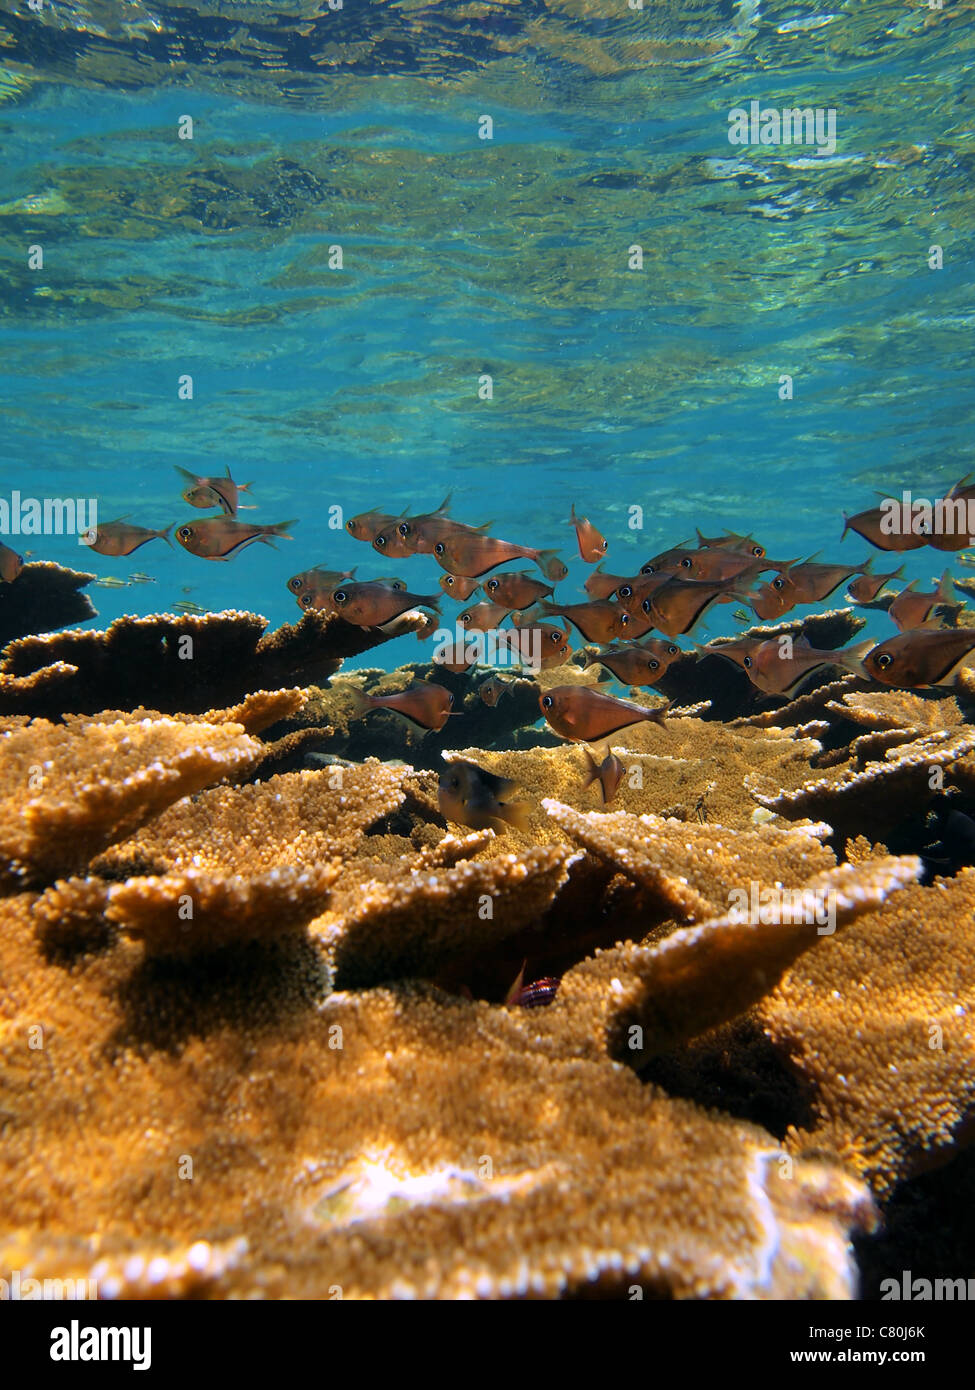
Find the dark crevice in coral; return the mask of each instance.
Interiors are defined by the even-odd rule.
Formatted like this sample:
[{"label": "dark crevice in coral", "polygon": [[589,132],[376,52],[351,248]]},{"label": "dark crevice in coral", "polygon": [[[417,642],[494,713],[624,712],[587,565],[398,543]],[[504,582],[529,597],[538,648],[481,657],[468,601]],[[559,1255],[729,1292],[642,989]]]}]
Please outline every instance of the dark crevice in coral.
[{"label": "dark crevice in coral", "polygon": [[705,1034],[680,1049],[654,1057],[640,1073],[642,1080],[658,1085],[671,1096],[683,1098],[760,1125],[781,1141],[790,1127],[812,1127],[814,1117],[802,1084],[784,1068],[781,1058],[756,1021],[747,1015]]}]

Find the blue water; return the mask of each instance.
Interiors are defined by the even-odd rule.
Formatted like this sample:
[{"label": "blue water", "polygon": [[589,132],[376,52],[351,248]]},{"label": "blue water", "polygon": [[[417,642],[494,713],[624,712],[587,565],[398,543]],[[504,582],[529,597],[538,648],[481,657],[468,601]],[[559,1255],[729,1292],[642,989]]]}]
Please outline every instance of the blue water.
[{"label": "blue water", "polygon": [[[609,538],[608,570],[627,574],[656,551],[702,531],[751,531],[779,558],[867,559],[869,547],[854,536],[839,544],[843,513],[874,505],[874,488],[934,495],[975,466],[973,11],[956,4],[937,12],[901,3],[649,5],[642,14],[606,4],[419,6],[202,5],[158,12],[135,5],[48,5],[40,17],[0,4],[0,212],[3,495],[96,496],[103,521],[125,513],[151,527],[194,518],[173,465],[253,481],[254,521],[299,520],[292,541],[253,546],[227,563],[210,563],[156,541],[122,561],[92,554],[67,537],[39,537],[16,547],[106,577],[148,572],[156,584],[90,591],[102,624],[123,613],[161,611],[178,601],[259,611],[273,627],[300,617],[286,579],[315,563],[387,575],[391,564],[328,524],[329,507],[429,510],[453,491],[452,515],[528,546],[559,547],[572,569],[558,597],[578,602],[585,576],[567,520],[571,502]],[[751,101],[836,109],[837,153],[728,144],[728,110]],[[395,566],[416,592],[435,588],[441,571],[432,558],[414,557]],[[361,658],[389,667],[424,654],[412,637]],[[947,561],[927,549],[906,556],[907,576],[927,582]],[[736,628],[723,605],[693,635],[699,639]],[[27,270],[28,246],[43,246],[44,269]],[[631,244],[643,245],[644,270],[626,268]],[[193,401],[176,397],[182,373],[193,375]],[[493,376],[493,400],[478,400],[478,377]],[[930,245],[943,246],[944,269],[928,269]],[[794,377],[794,400],[779,400],[781,375]],[[477,138],[481,115],[493,116],[494,139]],[[630,506],[644,507],[643,530],[627,527]],[[331,245],[343,246],[344,269],[328,269]],[[177,139],[178,122],[192,115],[193,140]]]}]

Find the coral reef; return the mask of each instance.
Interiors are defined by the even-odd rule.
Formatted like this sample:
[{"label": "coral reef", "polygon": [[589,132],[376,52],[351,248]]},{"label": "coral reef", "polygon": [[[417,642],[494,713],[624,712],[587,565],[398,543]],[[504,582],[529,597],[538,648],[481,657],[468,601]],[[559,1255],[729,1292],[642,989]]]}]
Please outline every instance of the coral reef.
[{"label": "coral reef", "polygon": [[74,571],[51,562],[32,561],[26,564],[14,581],[7,583],[0,582],[0,650],[15,639],[29,635],[49,632],[96,617],[97,613],[84,589],[97,577],[93,574]]}]

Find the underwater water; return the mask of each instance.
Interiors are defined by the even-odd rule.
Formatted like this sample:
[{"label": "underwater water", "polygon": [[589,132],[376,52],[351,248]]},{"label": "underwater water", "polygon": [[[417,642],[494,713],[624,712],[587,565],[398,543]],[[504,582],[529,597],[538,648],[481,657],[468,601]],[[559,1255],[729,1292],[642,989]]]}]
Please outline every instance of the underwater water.
[{"label": "underwater water", "polygon": [[[884,1277],[967,1278],[975,1296],[975,1168],[962,1140],[975,1132],[975,682],[951,662],[971,655],[975,546],[880,550],[843,523],[887,497],[943,498],[975,470],[975,2],[853,0],[134,0],[0,0],[0,502],[77,498],[110,522],[169,531],[126,555],[100,554],[71,534],[0,531],[28,567],[0,578],[0,623],[38,560],[85,572],[95,615],[78,623],[28,609],[0,673],[0,965],[14,983],[0,1072],[0,1269],[101,1279],[109,1297],[575,1297],[589,1295],[689,1298],[878,1299]],[[845,596],[858,565],[928,593],[946,570],[962,587],[917,619],[958,645],[938,669],[819,666],[770,693],[727,662],[682,660],[672,685],[602,674],[596,695],[637,700],[610,728],[591,707],[597,641],[573,626],[564,661],[486,698],[485,671],[440,673],[458,716],[409,727],[361,705],[356,670],[378,667],[396,699],[468,605],[444,594],[426,630],[365,638],[318,680],[302,635],[286,635],[279,664],[180,673],[105,642],[44,658],[38,634],[157,614],[256,613],[274,633],[303,618],[289,579],[316,566],[438,594],[445,570],[429,552],[389,558],[348,534],[351,517],[427,515],[448,499],[449,519],[565,562],[553,603],[583,605],[598,556],[581,554],[571,510],[598,530],[608,574],[630,578],[666,549],[848,566],[827,596],[786,609],[784,621],[829,649],[895,637],[890,613]],[[736,938],[728,904],[762,884],[822,896],[831,938],[780,952],[773,919]],[[667,636],[683,650],[749,630],[765,566]],[[247,484],[235,519],[188,503],[180,471]],[[53,1019],[51,1078],[21,1066],[17,1029]],[[59,1173],[79,1144],[88,1157],[65,1215],[30,1164]],[[463,799],[438,783],[444,749],[477,761]],[[229,557],[203,558],[177,536],[210,520]],[[209,913],[190,943],[172,905],[200,892]],[[217,1178],[185,1188],[171,1177],[175,1153]],[[474,570],[544,575],[529,553]],[[230,530],[291,523],[271,546]],[[787,1196],[772,1181],[779,1160],[797,1165]],[[171,791],[132,807],[163,768]],[[542,716],[563,675],[567,715]],[[137,723],[139,706],[186,720]],[[805,116],[784,143],[785,109]]]}]

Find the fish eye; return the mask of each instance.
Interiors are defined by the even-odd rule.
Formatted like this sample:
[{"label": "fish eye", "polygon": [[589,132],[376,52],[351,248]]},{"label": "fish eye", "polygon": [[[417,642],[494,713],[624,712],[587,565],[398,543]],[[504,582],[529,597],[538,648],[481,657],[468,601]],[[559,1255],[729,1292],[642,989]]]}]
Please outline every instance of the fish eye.
[{"label": "fish eye", "polygon": [[765,556],[766,552],[764,547],[760,545],[755,545],[751,547],[751,554],[757,558],[762,558]]},{"label": "fish eye", "polygon": [[187,540],[191,538],[193,534],[193,529],[189,526],[182,526],[177,533],[178,539]]},{"label": "fish eye", "polygon": [[780,577],[776,577],[772,582],[772,587],[778,590],[784,589],[784,580]]},{"label": "fish eye", "polygon": [[557,644],[564,640],[563,634],[557,631],[550,634],[550,640],[555,644]]},{"label": "fish eye", "polygon": [[348,595],[346,591],[340,589],[333,592],[332,598],[335,603],[342,604],[346,602],[348,598]]},{"label": "fish eye", "polygon": [[441,556],[444,554],[445,548],[443,541],[436,543],[434,547],[435,554]]},{"label": "fish eye", "polygon": [[890,653],[881,653],[876,659],[876,665],[882,669],[887,669],[892,663],[893,659]]},{"label": "fish eye", "polygon": [[374,543],[377,548],[385,548],[387,543],[384,535],[380,534],[376,536]]},{"label": "fish eye", "polygon": [[496,591],[499,586],[499,581],[496,579],[492,579],[487,582],[486,587],[489,591],[493,592]]},{"label": "fish eye", "polygon": [[452,692],[447,692],[447,703],[452,704],[454,698]]},{"label": "fish eye", "polygon": [[454,585],[454,577],[451,575],[445,575],[443,581],[446,586],[451,587]]},{"label": "fish eye", "polygon": [[648,666],[650,670],[654,671],[659,668],[659,663],[656,659],[652,657],[648,659]]},{"label": "fish eye", "polygon": [[633,592],[632,586],[627,584],[620,587],[618,591],[618,595],[624,598],[627,598],[631,596]]},{"label": "fish eye", "polygon": [[296,576],[288,581],[288,586],[292,592],[297,593],[303,587],[303,582],[300,576]]},{"label": "fish eye", "polygon": [[620,614],[619,621],[621,627],[628,625],[630,621],[629,615],[625,613]]},{"label": "fish eye", "polygon": [[353,532],[357,529],[358,523],[354,519],[350,519],[346,524],[346,528],[349,532]]},{"label": "fish eye", "polygon": [[549,694],[543,697],[541,704],[543,708],[547,709],[551,708],[553,704],[553,699]]},{"label": "fish eye", "polygon": [[649,597],[648,597],[643,600],[641,605],[642,611],[649,615],[651,607],[651,601]]},{"label": "fish eye", "polygon": [[743,659],[743,666],[750,669],[753,663],[751,656],[745,656]]},{"label": "fish eye", "polygon": [[680,650],[677,646],[672,644],[668,646],[667,650],[668,654],[674,655],[678,654]]},{"label": "fish eye", "polygon": [[314,604],[314,594],[307,592],[301,596],[299,602],[302,607],[309,608]]},{"label": "fish eye", "polygon": [[680,567],[687,569],[691,568],[693,563],[690,557],[684,557],[680,562]]},{"label": "fish eye", "polygon": [[409,535],[411,529],[409,523],[403,522],[398,525],[397,530],[399,534],[405,538],[405,537]]},{"label": "fish eye", "polygon": [[651,575],[656,573],[656,568],[652,563],[648,563],[642,567],[640,573],[646,575]]}]

